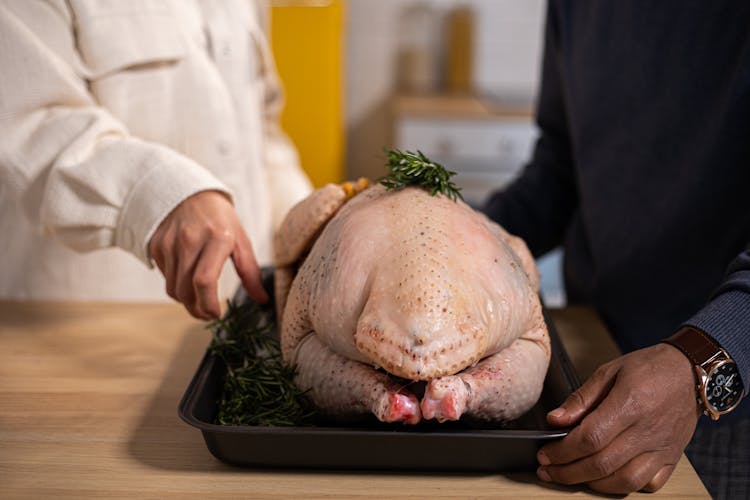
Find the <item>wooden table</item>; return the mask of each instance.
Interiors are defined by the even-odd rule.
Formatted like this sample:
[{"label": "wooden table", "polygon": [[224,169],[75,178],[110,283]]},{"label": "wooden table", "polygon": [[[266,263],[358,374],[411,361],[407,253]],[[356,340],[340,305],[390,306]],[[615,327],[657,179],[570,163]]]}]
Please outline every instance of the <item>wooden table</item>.
[{"label": "wooden table", "polygon": [[[490,474],[417,474],[369,472],[258,470],[233,467],[216,460],[208,451],[199,431],[180,421],[176,407],[205,350],[209,337],[204,325],[191,318],[176,304],[22,303],[0,302],[0,498],[313,498],[546,498],[594,496],[590,489],[553,486],[537,480],[534,473]],[[616,356],[618,350],[590,310],[570,308],[553,312],[553,317],[571,357],[583,378],[600,362]],[[667,485],[651,498],[708,498],[707,492],[684,456]]]}]

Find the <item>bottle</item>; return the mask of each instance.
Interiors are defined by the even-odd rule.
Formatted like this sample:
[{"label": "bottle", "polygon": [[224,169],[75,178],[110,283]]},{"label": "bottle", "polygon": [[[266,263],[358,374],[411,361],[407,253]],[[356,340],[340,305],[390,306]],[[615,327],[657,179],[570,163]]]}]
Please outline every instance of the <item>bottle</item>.
[{"label": "bottle", "polygon": [[447,17],[446,28],[446,36],[447,40],[445,72],[444,78],[446,91],[455,94],[470,94],[473,90],[472,80],[473,60],[473,35],[474,29],[473,10],[467,6],[461,6],[451,10]]},{"label": "bottle", "polygon": [[440,18],[440,12],[428,3],[417,3],[405,9],[399,21],[398,61],[397,66],[398,86],[401,92],[427,94],[436,92],[439,86]]}]

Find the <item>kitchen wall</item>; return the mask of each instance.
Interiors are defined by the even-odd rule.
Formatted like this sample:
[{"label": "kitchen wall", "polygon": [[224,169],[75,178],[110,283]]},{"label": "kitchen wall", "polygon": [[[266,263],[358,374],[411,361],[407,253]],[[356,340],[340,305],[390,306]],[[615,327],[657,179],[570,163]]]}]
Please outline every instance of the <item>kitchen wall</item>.
[{"label": "kitchen wall", "polygon": [[391,97],[396,90],[399,41],[404,39],[404,17],[410,8],[420,4],[428,5],[440,13],[459,6],[469,6],[474,12],[474,61],[472,75],[474,87],[480,92],[531,101],[536,91],[545,5],[543,0],[349,0],[347,6],[346,27],[346,45],[345,120],[347,131],[346,173],[349,178],[364,175],[375,177],[382,171],[382,147],[393,142],[393,134],[389,106]]}]

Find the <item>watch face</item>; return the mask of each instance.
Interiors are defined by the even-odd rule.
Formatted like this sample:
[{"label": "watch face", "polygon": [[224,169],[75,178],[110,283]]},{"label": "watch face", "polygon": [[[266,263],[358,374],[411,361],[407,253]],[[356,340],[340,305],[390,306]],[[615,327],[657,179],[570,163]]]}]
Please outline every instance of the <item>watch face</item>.
[{"label": "watch face", "polygon": [[743,386],[736,365],[733,361],[724,361],[715,367],[709,375],[705,387],[705,392],[707,401],[717,412],[722,413],[730,410],[738,404],[743,392]]}]

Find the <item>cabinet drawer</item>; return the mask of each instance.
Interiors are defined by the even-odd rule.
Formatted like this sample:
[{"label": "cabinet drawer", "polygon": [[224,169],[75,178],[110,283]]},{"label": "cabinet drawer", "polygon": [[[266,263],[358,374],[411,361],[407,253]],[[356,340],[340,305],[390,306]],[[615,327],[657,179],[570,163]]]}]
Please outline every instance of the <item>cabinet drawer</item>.
[{"label": "cabinet drawer", "polygon": [[[447,119],[440,120],[421,118],[406,117],[396,122],[396,142],[398,148],[414,150],[419,149],[427,155],[436,158],[451,158],[459,160],[476,159],[499,160],[507,164],[517,164],[527,161],[537,134],[534,124],[526,119],[481,120]],[[479,162],[486,165],[492,162]]]}]

